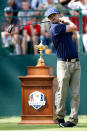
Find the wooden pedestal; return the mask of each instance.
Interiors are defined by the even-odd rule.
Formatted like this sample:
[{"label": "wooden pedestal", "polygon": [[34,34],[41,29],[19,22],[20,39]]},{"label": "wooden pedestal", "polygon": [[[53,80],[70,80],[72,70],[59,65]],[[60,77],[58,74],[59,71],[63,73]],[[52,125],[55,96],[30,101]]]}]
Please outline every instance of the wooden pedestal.
[{"label": "wooden pedestal", "polygon": [[[54,78],[52,68],[45,66],[40,66],[42,67],[38,66],[40,67],[28,67],[28,72],[27,76],[23,76],[17,77],[21,80],[22,94],[22,113],[21,118],[22,118],[20,123],[23,124],[52,124],[54,123],[53,118],[53,80]],[[44,94],[46,103],[41,107],[38,109],[33,108],[35,107],[30,106],[28,102],[30,98],[29,98],[31,93],[36,92],[34,91],[38,91]]]}]

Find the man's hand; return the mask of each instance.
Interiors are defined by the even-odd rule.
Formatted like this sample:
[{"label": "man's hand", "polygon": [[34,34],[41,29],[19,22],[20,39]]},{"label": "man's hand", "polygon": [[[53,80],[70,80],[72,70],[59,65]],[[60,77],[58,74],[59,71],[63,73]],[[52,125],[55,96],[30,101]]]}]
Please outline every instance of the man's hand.
[{"label": "man's hand", "polygon": [[59,20],[61,23],[68,24],[70,21],[68,17],[62,17],[60,18],[59,19]]}]

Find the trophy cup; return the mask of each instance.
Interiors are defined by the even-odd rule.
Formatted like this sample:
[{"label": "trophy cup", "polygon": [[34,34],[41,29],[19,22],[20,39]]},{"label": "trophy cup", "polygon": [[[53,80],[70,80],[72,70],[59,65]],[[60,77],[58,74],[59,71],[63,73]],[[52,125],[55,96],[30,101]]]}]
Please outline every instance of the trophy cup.
[{"label": "trophy cup", "polygon": [[42,39],[39,45],[36,45],[37,50],[39,50],[40,54],[40,58],[39,58],[36,66],[45,66],[44,59],[42,57],[42,51],[46,49],[47,46],[44,46],[42,43]]}]

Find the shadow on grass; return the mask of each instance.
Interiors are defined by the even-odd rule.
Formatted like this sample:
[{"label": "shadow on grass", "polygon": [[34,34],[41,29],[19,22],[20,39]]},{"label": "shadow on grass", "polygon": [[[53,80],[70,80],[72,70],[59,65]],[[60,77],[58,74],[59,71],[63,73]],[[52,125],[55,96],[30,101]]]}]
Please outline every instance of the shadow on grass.
[{"label": "shadow on grass", "polygon": [[81,128],[87,128],[87,123],[79,123],[78,127]]}]

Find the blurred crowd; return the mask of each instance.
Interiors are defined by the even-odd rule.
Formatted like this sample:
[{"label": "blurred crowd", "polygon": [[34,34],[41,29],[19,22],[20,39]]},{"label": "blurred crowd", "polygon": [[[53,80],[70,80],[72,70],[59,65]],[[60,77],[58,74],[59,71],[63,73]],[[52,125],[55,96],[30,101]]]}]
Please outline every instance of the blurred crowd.
[{"label": "blurred crowd", "polygon": [[[59,9],[60,15],[61,16],[70,16],[69,19],[77,25],[77,32],[74,32],[72,37],[73,37],[74,42],[79,53],[80,49],[80,36],[82,36],[83,48],[84,52],[87,52],[87,0],[8,0],[7,5],[4,9],[4,15],[2,18],[1,27],[1,31],[2,47],[6,48],[8,49],[10,53],[8,54],[13,55],[15,54],[18,55],[24,54],[22,55],[29,54],[35,54],[39,53],[35,46],[39,44],[42,39],[43,44],[48,46],[47,47],[47,48],[43,53],[47,54],[56,53],[56,51],[52,43],[52,41],[50,37],[49,30],[50,24],[45,16],[45,13],[47,9],[53,7]],[[82,33],[81,35],[80,28],[80,20],[78,16],[81,15],[82,12]],[[11,33],[8,33],[7,30],[9,26],[10,25],[14,25],[14,28]]]}]

